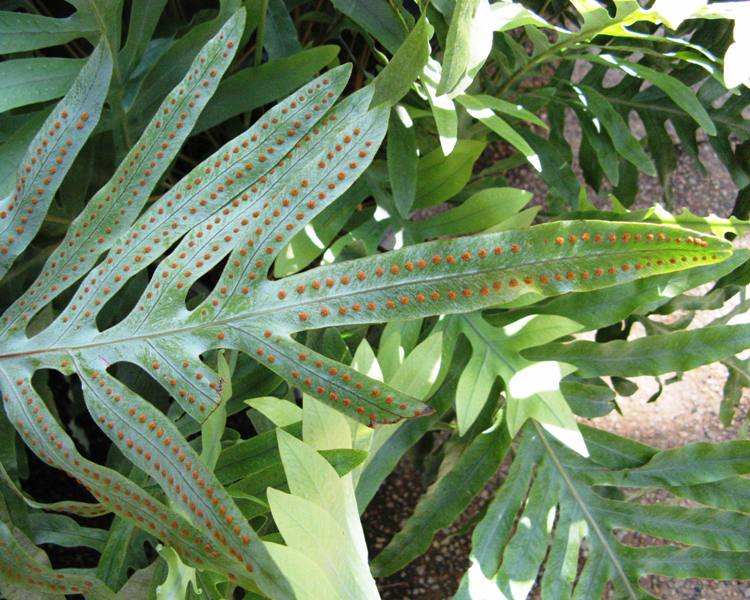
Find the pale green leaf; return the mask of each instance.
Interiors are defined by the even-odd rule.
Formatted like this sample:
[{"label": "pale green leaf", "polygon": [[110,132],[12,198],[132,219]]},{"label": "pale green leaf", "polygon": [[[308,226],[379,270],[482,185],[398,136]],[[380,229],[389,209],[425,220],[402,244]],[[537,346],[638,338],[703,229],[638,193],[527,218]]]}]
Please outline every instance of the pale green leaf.
[{"label": "pale green leaf", "polygon": [[262,414],[278,427],[286,427],[302,420],[302,409],[295,404],[286,400],[273,397],[259,397],[246,400],[245,403]]},{"label": "pale green leaf", "polygon": [[266,541],[266,546],[273,559],[278,563],[284,565],[284,572],[288,576],[290,584],[298,600],[346,600],[346,597],[339,594],[321,567],[311,558],[309,553],[295,548]]},{"label": "pale green leaf", "polygon": [[[356,559],[357,555],[347,537],[346,529],[326,510],[306,499],[270,489],[268,495],[274,520],[287,545],[306,554],[321,568],[340,596],[346,598],[353,596],[364,600],[379,598],[375,584],[366,566]],[[342,553],[350,558],[346,561],[339,560]]]},{"label": "pale green leaf", "polygon": [[473,166],[486,145],[483,141],[471,140],[459,140],[449,156],[445,156],[440,148],[436,149],[419,159],[417,175],[417,187],[414,208],[422,208],[435,205],[448,200],[464,188],[471,176]]},{"label": "pale green leaf", "polygon": [[429,41],[432,36],[433,31],[426,18],[422,17],[418,22],[388,63],[373,81],[374,91],[371,106],[383,104],[390,106],[398,102],[409,90],[422,71],[430,53]]},{"label": "pale green leaf", "polygon": [[529,122],[545,129],[549,129],[549,125],[532,112],[526,109],[522,105],[512,103],[505,100],[484,94],[473,94],[469,96],[480,105],[502,114]]},{"label": "pale green leaf", "polygon": [[430,107],[437,129],[441,147],[445,156],[451,154],[457,142],[458,120],[454,101],[447,95],[437,95],[437,87],[441,72],[441,65],[434,59],[429,57],[421,77],[421,82],[428,99]]},{"label": "pale green leaf", "polygon": [[[470,375],[463,376],[457,389],[456,404],[460,432],[465,432],[472,424],[481,411],[487,399],[487,394],[496,377],[501,377],[505,384],[507,409],[506,418],[510,433],[514,436],[528,419],[534,419],[541,423],[552,435],[577,452],[586,455],[587,451],[573,414],[560,391],[558,382],[573,369],[554,361],[540,362],[531,362],[521,357],[522,349],[546,344],[556,338],[580,330],[580,325],[564,317],[529,317],[509,324],[502,329],[490,327],[484,320],[476,316],[461,317],[461,326],[464,333],[469,339],[473,349]],[[476,376],[476,387],[471,378],[472,374]]]},{"label": "pale green leaf", "polygon": [[169,600],[186,598],[189,592],[187,588],[192,587],[192,592],[198,594],[202,592],[198,586],[196,570],[186,565],[180,560],[179,555],[171,548],[167,547],[163,547],[158,550],[160,554],[167,564],[168,570],[166,579],[156,589],[156,600]]},{"label": "pale green leaf", "polygon": [[491,10],[492,28],[496,31],[505,31],[526,25],[531,25],[546,28],[559,29],[542,18],[532,11],[526,8],[521,3],[505,0],[491,4]]},{"label": "pale green leaf", "polygon": [[217,357],[219,379],[220,385],[220,401],[206,421],[201,425],[201,459],[208,468],[214,469],[222,447],[221,441],[226,427],[227,411],[226,406],[229,399],[232,395],[232,388],[231,384],[232,372],[223,352],[220,352]]},{"label": "pale green leaf", "polygon": [[470,115],[478,120],[522,153],[526,159],[537,171],[541,171],[541,164],[539,156],[536,152],[529,144],[507,121],[496,115],[492,109],[484,105],[473,96],[464,95],[458,97],[457,101],[465,107]]},{"label": "pale green leaf", "polygon": [[424,400],[437,380],[441,368],[443,336],[441,331],[429,336],[412,350],[389,381],[389,383],[410,396]]},{"label": "pale green leaf", "polygon": [[413,227],[420,232],[426,238],[473,233],[493,228],[517,214],[531,199],[531,193],[515,188],[485,188],[473,194],[458,206],[423,221],[416,222]]},{"label": "pale green leaf", "polygon": [[[422,327],[422,320],[417,320],[389,322],[383,329],[378,347],[377,362],[371,365],[367,363],[355,367],[362,372],[366,372],[372,369],[376,369],[374,379],[390,381],[404,361],[407,355],[412,351],[416,344]],[[364,365],[368,367],[367,371],[361,370]]]},{"label": "pale green leaf", "polygon": [[488,0],[456,0],[447,37],[441,78],[437,87],[437,95],[446,95],[453,97],[462,93],[470,85],[489,54],[492,46],[493,24]]}]

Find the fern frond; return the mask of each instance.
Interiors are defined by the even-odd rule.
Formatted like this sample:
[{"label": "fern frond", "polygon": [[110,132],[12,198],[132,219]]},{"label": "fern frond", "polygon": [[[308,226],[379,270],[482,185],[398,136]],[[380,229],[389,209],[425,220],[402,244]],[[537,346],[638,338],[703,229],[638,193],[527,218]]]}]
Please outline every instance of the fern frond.
[{"label": "fern frond", "polygon": [[112,60],[106,44],[99,44],[80,72],[70,90],[45,121],[32,142],[18,170],[14,192],[0,201],[0,221],[2,228],[0,235],[0,277],[6,273],[14,261],[29,244],[41,226],[54,195],[83,145],[98,123],[112,71]]},{"label": "fern frond", "polygon": [[[53,569],[31,556],[26,549],[24,544],[18,539],[12,525],[0,520],[0,571],[6,583],[24,592],[32,590],[46,594],[82,594],[93,600],[113,600],[115,596],[114,592],[96,578]],[[25,544],[32,544],[27,539]]]},{"label": "fern frond", "polygon": [[[102,506],[173,546],[185,564],[222,573],[245,587],[276,597],[291,597],[291,591],[265,546],[220,481],[164,413],[127,385],[118,368],[122,362],[141,368],[193,419],[202,424],[221,402],[222,379],[204,360],[211,351],[232,348],[249,355],[306,392],[368,425],[428,414],[432,409],[406,394],[362,375],[305,347],[292,335],[311,328],[420,317],[530,301],[571,291],[591,290],[724,260],[732,248],[721,240],[668,225],[597,222],[561,222],[518,231],[427,243],[372,257],[321,267],[274,281],[267,274],[290,240],[347,190],[370,165],[386,132],[388,112],[384,107],[369,108],[373,89],[366,88],[337,103],[351,69],[346,65],[330,70],[270,110],[253,126],[208,157],[159,198],[148,200],[230,63],[244,24],[241,11],[203,48],[181,83],[171,92],[110,181],[91,200],[29,290],[9,308],[2,319],[0,373],[4,409],[14,427],[37,456],[82,482]],[[35,388],[32,378],[42,368],[80,377],[86,405],[98,426],[127,459],[150,476],[164,496],[149,493],[118,472],[84,459]],[[111,327],[99,322],[109,305],[133,290],[127,287],[138,274],[147,283],[133,310]],[[217,284],[198,302],[190,292],[197,280],[227,259]],[[96,73],[82,72],[85,82],[93,77],[102,89],[78,100],[101,107],[109,71],[103,62]],[[46,326],[39,317],[66,290],[71,297],[66,306]],[[76,135],[75,149],[82,145],[96,109],[88,108],[90,115]],[[40,222],[48,203],[37,203]]]},{"label": "fern frond", "polygon": [[264,284],[267,295],[281,298],[272,310],[262,308],[246,316],[238,314],[237,319],[262,319],[281,331],[294,331],[347,323],[368,323],[397,319],[409,319],[439,314],[467,312],[481,308],[612,286],[649,276],[722,261],[731,254],[731,245],[711,236],[693,235],[686,230],[662,225],[629,224],[582,220],[538,225],[522,231],[509,231],[420,244],[384,254],[332,265]]},{"label": "fern frond", "polygon": [[51,503],[41,503],[34,500],[18,488],[7,472],[2,464],[0,464],[0,481],[15,495],[26,503],[29,507],[56,512],[63,512],[83,517],[94,517],[106,514],[110,511],[105,507],[97,503],[92,503],[69,501],[63,501]]},{"label": "fern frond", "polygon": [[[475,590],[483,589],[486,597],[525,596],[543,570],[540,583],[543,597],[599,598],[610,582],[619,598],[653,598],[641,587],[640,578],[651,573],[671,577],[746,578],[747,534],[750,529],[750,516],[738,512],[732,496],[744,488],[745,479],[737,474],[747,472],[748,442],[728,442],[720,445],[696,444],[662,452],[587,426],[582,429],[593,456],[588,460],[566,449],[535,424],[527,426],[517,455],[509,474],[473,534],[472,565],[464,577],[456,598],[472,598]],[[695,499],[709,506],[689,508],[672,504],[647,505],[624,497],[619,487],[660,488],[678,497]],[[632,547],[623,536],[623,531],[635,531],[673,543]]]}]

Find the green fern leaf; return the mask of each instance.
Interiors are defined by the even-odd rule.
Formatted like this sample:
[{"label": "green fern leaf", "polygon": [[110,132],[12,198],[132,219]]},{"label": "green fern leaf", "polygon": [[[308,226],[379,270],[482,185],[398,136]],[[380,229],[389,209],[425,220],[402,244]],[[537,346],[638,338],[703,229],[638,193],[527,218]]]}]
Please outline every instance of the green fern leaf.
[{"label": "green fern leaf", "polygon": [[[560,445],[536,424],[528,425],[511,470],[473,534],[472,564],[461,583],[456,599],[474,598],[481,589],[481,597],[525,597],[539,576],[542,597],[599,598],[609,583],[619,598],[637,599],[654,597],[641,587],[641,577],[652,574],[676,577],[700,577],[724,579],[745,578],[750,517],[737,511],[736,497],[746,486],[742,475],[748,471],[748,442],[728,442],[720,445],[696,444],[662,452],[599,430],[583,427],[584,436],[593,454],[588,460]],[[689,508],[670,504],[648,505],[623,498],[617,487],[640,488],[659,487],[679,497],[703,502],[704,506]],[[635,531],[674,543],[636,547],[626,545],[618,531]],[[607,486],[612,492],[603,495],[599,486]]]},{"label": "green fern leaf", "polygon": [[701,235],[673,226],[581,220],[540,225],[521,231],[509,231],[420,244],[385,254],[327,266],[281,280],[261,283],[265,295],[279,297],[281,301],[272,308],[262,308],[247,315],[249,320],[261,318],[281,331],[291,332],[325,326],[424,317],[429,315],[466,312],[485,307],[532,301],[573,291],[586,291],[621,284],[644,277],[683,270],[687,267],[721,262],[731,255],[731,245],[717,238]]},{"label": "green fern leaf", "polygon": [[32,142],[18,170],[14,192],[0,201],[0,221],[2,228],[0,235],[0,276],[5,274],[13,262],[28,245],[41,226],[51,201],[73,161],[98,122],[112,71],[112,60],[106,45],[101,43],[94,51],[74,82],[70,90],[46,120]]},{"label": "green fern leaf", "polygon": [[72,502],[64,501],[52,503],[41,503],[34,500],[17,487],[5,469],[0,463],[0,481],[7,486],[10,491],[26,503],[30,507],[48,511],[69,513],[84,517],[94,517],[103,515],[109,512],[107,508],[96,503]]},{"label": "green fern leaf", "polygon": [[[167,416],[118,378],[119,363],[134,365],[148,373],[190,417],[202,424],[220,404],[223,381],[203,360],[206,352],[230,348],[250,355],[300,389],[369,425],[431,413],[431,408],[399,390],[373,380],[304,346],[292,335],[311,328],[413,318],[528,302],[572,291],[587,291],[723,260],[732,253],[729,243],[667,225],[587,221],[554,223],[517,231],[427,243],[372,257],[331,265],[273,281],[267,277],[277,256],[299,232],[349,188],[372,162],[386,131],[388,108],[370,108],[373,88],[367,88],[337,103],[351,69],[344,65],[322,75],[267,112],[256,124],[215,152],[158,199],[146,202],[231,62],[244,23],[241,11],[201,51],[181,83],[171,92],[110,181],[91,200],[31,287],[2,315],[0,377],[5,414],[30,448],[44,461],[78,479],[106,510],[130,521],[175,549],[186,566],[220,572],[248,589],[284,599],[292,593],[269,552],[225,488]],[[150,476],[164,496],[149,493],[122,475],[83,458],[35,388],[32,377],[41,368],[79,376],[87,407],[99,427],[126,458]],[[147,267],[153,272],[134,309],[116,324],[106,328],[97,320],[139,273],[145,280]],[[226,259],[218,284],[197,303],[190,291],[197,280]],[[66,289],[72,297],[50,324],[29,326]],[[49,200],[35,205],[36,229],[23,236],[26,244],[38,227]],[[85,104],[89,116],[76,139],[79,147],[96,111]],[[101,107],[105,82],[100,93],[75,99]],[[50,157],[52,150],[42,144],[39,156]],[[83,82],[94,76],[85,70]]]},{"label": "green fern leaf", "polygon": [[33,590],[47,594],[61,593],[66,594],[83,594],[93,600],[109,600],[114,599],[115,595],[107,586],[95,578],[53,569],[30,555],[26,548],[32,542],[19,539],[12,526],[0,519],[0,573],[3,577],[4,583],[24,591]]}]

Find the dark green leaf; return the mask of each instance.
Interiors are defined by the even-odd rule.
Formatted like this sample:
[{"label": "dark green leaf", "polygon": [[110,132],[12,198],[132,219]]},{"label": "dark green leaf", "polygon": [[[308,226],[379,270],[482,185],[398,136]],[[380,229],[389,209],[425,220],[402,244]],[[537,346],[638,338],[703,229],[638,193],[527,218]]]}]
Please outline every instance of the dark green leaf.
[{"label": "dark green leaf", "polygon": [[271,60],[286,57],[302,51],[295,27],[288,10],[283,0],[269,0],[265,23],[264,45]]},{"label": "dark green leaf", "polygon": [[375,576],[383,576],[396,572],[428,549],[436,532],[452,523],[484,486],[500,465],[510,444],[507,428],[499,424],[494,429],[479,434],[460,456],[451,470],[440,478],[428,491],[418,504],[413,514],[389,543],[372,562],[372,569]]},{"label": "dark green leaf", "polygon": [[69,517],[58,514],[49,514],[37,512],[29,515],[30,535],[35,544],[52,544],[70,548],[82,546],[88,547],[99,551],[103,550],[109,534],[108,530],[81,526]]},{"label": "dark green leaf", "polygon": [[397,109],[391,112],[387,137],[387,164],[393,197],[393,201],[399,213],[403,218],[407,218],[415,199],[417,178],[417,149],[416,138],[412,122],[407,125]]},{"label": "dark green leaf", "polygon": [[573,379],[566,379],[561,382],[560,389],[574,413],[585,418],[593,418],[603,416],[611,412],[615,406],[615,394],[606,384],[602,382]]},{"label": "dark green leaf", "polygon": [[168,0],[133,0],[130,12],[130,18],[126,42],[118,59],[121,70],[125,73],[130,73],[140,60],[145,52],[166,4]]},{"label": "dark green leaf", "polygon": [[339,50],[336,46],[320,46],[315,48],[305,50],[287,57],[272,60],[257,67],[248,67],[233,74],[220,83],[218,90],[200,117],[196,126],[196,134],[220,123],[233,116],[249,112],[289,94],[336,58]]},{"label": "dark green leaf", "polygon": [[386,1],[376,0],[332,0],[332,4],[336,9],[351,19],[374,37],[392,54],[398,50],[406,37],[406,33],[397,16]]},{"label": "dark green leaf", "polygon": [[734,355],[750,347],[750,325],[732,325],[728,326],[717,326],[650,336],[630,341],[617,340],[605,343],[578,341],[567,344],[556,343],[524,351],[525,356],[534,360],[556,360],[576,365],[582,377],[593,377],[605,375],[627,377],[646,375],[658,375],[675,371],[682,372]]},{"label": "dark green leaf", "polygon": [[614,147],[625,159],[629,161],[641,171],[650,175],[656,174],[653,164],[635,137],[631,133],[628,125],[623,118],[608,101],[606,97],[591,87],[582,84],[574,87],[579,90],[579,95],[587,110],[591,112],[608,133],[612,141]]},{"label": "dark green leaf", "polygon": [[640,64],[618,58],[608,54],[597,55],[589,54],[585,59],[610,67],[618,67],[626,73],[631,74],[651,82],[668,96],[702,127],[710,135],[716,135],[716,128],[710,116],[691,89],[676,78]]},{"label": "dark green leaf", "polygon": [[21,106],[46,101],[63,96],[68,90],[84,63],[82,60],[63,58],[22,58],[24,59],[8,60],[0,63],[0,112]]},{"label": "dark green leaf", "polygon": [[6,54],[33,50],[63,44],[80,37],[90,35],[96,31],[91,19],[79,12],[66,18],[56,18],[33,14],[1,11],[0,16],[0,54]]}]

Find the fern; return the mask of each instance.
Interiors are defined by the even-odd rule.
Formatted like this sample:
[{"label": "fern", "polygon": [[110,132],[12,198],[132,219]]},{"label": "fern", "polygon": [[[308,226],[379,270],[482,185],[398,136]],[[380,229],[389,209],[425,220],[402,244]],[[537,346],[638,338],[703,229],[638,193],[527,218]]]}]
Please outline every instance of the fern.
[{"label": "fern", "polygon": [[29,243],[41,226],[53,196],[72,164],[75,157],[98,122],[112,71],[112,61],[106,46],[100,44],[91,56],[67,95],[56,111],[48,118],[34,139],[18,173],[14,192],[0,202],[0,216],[2,220],[3,231],[0,235],[0,275],[4,275],[20,253]]},{"label": "fern", "polygon": [[[677,152],[668,128],[673,127],[682,149],[702,168],[698,152],[697,132],[701,128],[740,189],[750,181],[745,163],[730,141],[733,135],[745,141],[750,133],[742,115],[750,100],[747,88],[739,85],[727,98],[720,57],[731,43],[731,18],[742,20],[742,8],[736,4],[723,11],[711,5],[678,11],[658,2],[647,10],[634,0],[613,0],[611,12],[597,1],[575,0],[564,8],[566,28],[551,23],[514,2],[476,2],[477,10],[472,16],[454,14],[451,31],[457,26],[456,19],[470,19],[472,39],[447,40],[442,79],[447,81],[464,58],[455,52],[460,46],[483,47],[475,38],[486,38],[491,42],[494,29],[499,40],[492,55],[496,74],[486,85],[489,94],[464,94],[471,77],[447,92],[472,116],[519,151],[548,184],[554,199],[563,200],[568,207],[579,206],[580,185],[572,169],[574,151],[563,136],[566,109],[571,109],[578,119],[583,137],[577,157],[586,182],[598,192],[611,189],[623,204],[631,205],[638,191],[638,172],[659,176],[667,203],[671,201],[670,177],[677,166]],[[543,125],[533,113],[545,107],[551,131],[547,139],[519,125],[521,120]],[[642,140],[629,127],[631,115],[637,115],[646,129]],[[573,72],[576,61],[591,68],[577,83]],[[617,85],[608,85],[606,76],[615,70],[622,78]],[[525,85],[530,77],[542,75],[545,86]],[[525,45],[509,31],[523,25]],[[432,107],[439,132],[446,118]],[[551,78],[544,68],[557,61],[561,62]],[[490,49],[478,58],[483,63]],[[671,33],[680,26],[681,36]]]},{"label": "fern", "polygon": [[[573,291],[587,291],[724,260],[732,253],[728,242],[669,225],[583,221],[546,224],[529,229],[424,243],[388,253],[317,268],[275,281],[266,276],[288,241],[350,187],[370,164],[385,134],[389,107],[373,106],[370,87],[337,102],[351,70],[346,64],[318,77],[267,112],[255,125],[216,151],[159,198],[148,201],[232,60],[244,22],[244,12],[237,12],[202,49],[182,81],[173,89],[107,184],[93,196],[31,286],[2,316],[0,377],[5,413],[23,440],[40,459],[78,479],[104,509],[130,521],[175,549],[185,565],[222,574],[243,587],[277,598],[292,597],[292,591],[266,547],[223,486],[169,417],[117,378],[116,365],[127,362],[148,372],[188,416],[202,424],[221,405],[223,381],[203,360],[211,350],[232,349],[248,354],[295,386],[365,424],[374,425],[431,413],[430,406],[305,347],[293,334],[316,328],[388,321],[463,312],[512,303],[521,304]],[[30,243],[65,172],[97,122],[112,69],[105,47],[98,47],[40,131],[18,171],[16,191],[3,202],[5,271]],[[32,376],[42,368],[80,377],[85,403],[95,422],[123,455],[157,484],[161,491],[150,493],[124,475],[84,458],[35,387]],[[135,307],[116,324],[105,326],[107,312],[129,289],[128,284],[152,271]],[[196,305],[189,292],[196,281],[226,258],[227,262],[215,287]],[[53,573],[30,571],[26,585],[46,591]],[[14,564],[3,563],[10,582],[19,576]],[[66,304],[57,314],[48,308],[55,299]]]},{"label": "fern", "polygon": [[[473,533],[472,563],[455,598],[486,598],[525,597],[540,573],[541,597],[599,598],[610,582],[619,598],[653,598],[638,582],[647,573],[673,577],[746,578],[749,522],[747,510],[743,497],[747,480],[737,475],[746,471],[745,442],[736,441],[713,445],[701,443],[659,452],[652,448],[593,428],[584,428],[585,441],[592,450],[592,459],[586,460],[555,442],[539,426],[528,426],[507,479]],[[705,506],[696,508],[673,505],[644,505],[631,490],[664,489],[678,498],[698,501]],[[623,531],[637,531],[683,545],[628,546]],[[583,566],[578,563],[584,547],[588,550]],[[630,488],[630,498],[622,492],[623,487]]]},{"label": "fern", "polygon": [[64,573],[59,570],[54,570],[29,553],[28,546],[34,546],[28,539],[24,539],[21,533],[13,530],[12,525],[0,520],[0,572],[9,584],[22,590],[35,589],[49,593],[85,594],[86,597],[94,600],[115,598],[113,592],[95,578],[73,573]]}]

